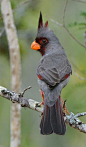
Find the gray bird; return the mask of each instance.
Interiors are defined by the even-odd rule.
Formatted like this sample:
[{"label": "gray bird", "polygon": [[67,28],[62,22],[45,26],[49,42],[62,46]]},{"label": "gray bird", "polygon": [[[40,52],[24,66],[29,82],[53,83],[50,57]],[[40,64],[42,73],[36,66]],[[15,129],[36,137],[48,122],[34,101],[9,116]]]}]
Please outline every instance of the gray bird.
[{"label": "gray bird", "polygon": [[41,90],[41,94],[43,98],[44,108],[42,117],[40,125],[41,133],[41,134],[46,135],[53,133],[53,132],[57,134],[64,135],[66,131],[66,126],[64,120],[64,119],[61,102],[61,94],[62,88],[64,88],[67,84],[69,80],[70,75],[72,72],[71,65],[67,58],[67,57],[63,48],[60,43],[58,38],[56,36],[53,31],[49,29],[48,24],[48,20],[43,26],[43,21],[41,11],[40,14],[38,26],[38,30],[37,35],[35,41],[31,44],[31,48],[40,52],[41,52],[42,56],[37,69],[38,83]]}]

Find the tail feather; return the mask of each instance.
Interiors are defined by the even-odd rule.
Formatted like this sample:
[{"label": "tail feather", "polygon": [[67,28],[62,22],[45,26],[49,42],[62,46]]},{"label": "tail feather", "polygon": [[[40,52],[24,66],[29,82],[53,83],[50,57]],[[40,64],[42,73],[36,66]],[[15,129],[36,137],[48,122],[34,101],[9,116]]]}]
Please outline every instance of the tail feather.
[{"label": "tail feather", "polygon": [[50,108],[51,110],[50,116],[51,124],[52,128],[54,133],[59,134],[60,134],[62,129],[61,126],[61,121],[59,111],[59,106],[58,101],[54,104],[55,105]]},{"label": "tail feather", "polygon": [[53,132],[57,134],[64,135],[66,130],[66,126],[64,120],[62,108],[61,103],[60,97],[59,97],[53,106],[49,107],[46,103],[46,100],[44,106],[44,110],[40,125],[41,130],[41,134],[46,135],[53,133]]},{"label": "tail feather", "polygon": [[50,109],[46,104],[45,102],[43,116],[42,117],[40,125],[41,130],[41,134],[44,134],[42,135],[46,134],[47,135],[53,133],[50,121]]},{"label": "tail feather", "polygon": [[60,102],[60,109],[61,107],[60,112],[61,116],[60,114],[61,118],[62,130],[61,135],[64,135],[66,131],[66,126],[64,120],[62,108],[61,103],[61,99]]}]

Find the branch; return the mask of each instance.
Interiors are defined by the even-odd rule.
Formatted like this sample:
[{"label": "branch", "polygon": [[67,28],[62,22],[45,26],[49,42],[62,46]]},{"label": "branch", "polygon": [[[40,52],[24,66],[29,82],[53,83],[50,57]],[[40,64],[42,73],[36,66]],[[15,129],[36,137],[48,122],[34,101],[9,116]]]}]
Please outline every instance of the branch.
[{"label": "branch", "polygon": [[[23,97],[24,93],[26,90],[31,88],[30,86],[21,93],[19,94],[13,93],[15,92],[10,91],[5,88],[1,86],[0,87],[0,96],[1,96],[13,102],[14,103],[18,103],[22,106],[20,107],[26,107],[39,112],[42,113],[43,113],[43,105],[40,106],[40,102],[38,102],[34,100]],[[70,125],[71,127],[77,129],[81,132],[86,133],[86,124],[85,124],[82,122],[77,118],[85,115],[86,115],[86,112],[81,113],[77,113],[75,116],[71,111],[70,115],[68,115],[64,116],[64,121],[65,119],[66,124]]]},{"label": "branch", "polygon": [[86,78],[84,78],[78,75],[78,74],[74,69],[74,74],[81,80],[86,81]]},{"label": "branch", "polygon": [[14,103],[18,103],[22,106],[20,107],[26,107],[32,109],[41,113],[43,112],[43,106],[39,107],[37,107],[41,104],[40,103],[31,99],[30,99],[23,97],[24,93],[26,90],[32,88],[30,86],[21,93],[20,94],[16,94],[15,92],[10,91],[7,89],[1,86],[0,87],[0,96],[1,96],[13,102]]},{"label": "branch", "polygon": [[31,0],[27,0],[25,1],[20,3],[17,7],[12,10],[12,12],[13,12],[18,9],[25,4],[28,4],[26,3],[31,2]]},{"label": "branch", "polygon": [[85,50],[86,48],[86,30],[83,36],[84,36],[85,46]]},{"label": "branch", "polygon": [[73,1],[84,3],[86,3],[86,1],[74,0]]},{"label": "branch", "polygon": [[[18,39],[17,32],[16,28],[14,23],[12,10],[11,5],[11,4],[10,0],[2,0],[1,3],[1,11],[3,18],[6,34],[8,42],[9,48],[10,58],[11,74],[11,87],[12,91],[16,91],[14,92],[19,93],[21,88],[21,70],[20,55]],[[21,139],[20,141],[21,135],[21,129],[20,131],[21,125],[21,109],[20,105],[16,104],[16,105],[12,103],[11,110],[11,117],[10,132],[11,136],[10,143],[10,147],[20,147]]]},{"label": "branch", "polygon": [[68,0],[67,0],[64,7],[63,14],[63,28],[65,25],[65,15],[66,9],[68,2]]},{"label": "branch", "polygon": [[47,19],[48,18],[54,23],[64,28],[65,28],[65,29],[72,38],[80,45],[85,48],[86,48],[86,46],[84,45],[74,37],[71,33],[67,28],[65,25],[65,15],[66,9],[68,2],[68,0],[67,0],[65,4],[65,6],[63,12],[63,24],[61,24],[58,22],[50,18],[46,15]]},{"label": "branch", "polygon": [[50,18],[46,15],[45,16],[54,23],[62,27],[63,27],[63,24],[61,24],[54,20]]},{"label": "branch", "polygon": [[65,29],[72,38],[80,45],[85,48],[85,45],[84,45],[73,36],[67,28],[68,27],[64,26]]},{"label": "branch", "polygon": [[66,118],[65,122],[73,128],[77,129],[81,132],[86,133],[86,124],[84,124],[84,123],[80,121],[81,120],[77,118],[85,115],[86,115],[86,112],[80,113],[78,113],[75,115],[71,112],[69,116],[67,115],[66,114]]},{"label": "branch", "polygon": [[[27,0],[25,1],[20,3],[17,7],[12,10],[13,13],[18,9],[29,2],[31,2],[31,0]],[[0,33],[0,38],[4,32],[5,28],[3,28],[3,29]],[[2,16],[0,16],[0,20],[3,20]]]},{"label": "branch", "polygon": [[65,15],[66,9],[68,2],[68,0],[67,0],[65,4],[65,6],[63,12],[63,26],[65,29],[74,40],[83,47],[85,48],[85,45],[84,45],[73,36],[70,32],[65,25]]},{"label": "branch", "polygon": [[72,63],[73,71],[74,73],[77,78],[81,80],[86,81],[86,78],[83,74],[83,77],[79,75],[81,74],[78,73],[82,73],[78,67],[72,62],[71,65]]}]

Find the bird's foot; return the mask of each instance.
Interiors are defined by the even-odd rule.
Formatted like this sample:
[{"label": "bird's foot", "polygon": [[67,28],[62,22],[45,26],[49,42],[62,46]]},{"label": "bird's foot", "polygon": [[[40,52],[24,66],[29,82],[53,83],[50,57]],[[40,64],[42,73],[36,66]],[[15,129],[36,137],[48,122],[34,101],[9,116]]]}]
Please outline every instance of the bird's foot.
[{"label": "bird's foot", "polygon": [[70,115],[69,111],[67,110],[66,101],[68,100],[63,101],[62,97],[61,100],[61,101],[63,105],[62,106],[63,109],[66,116],[66,114]]},{"label": "bird's foot", "polygon": [[36,104],[36,107],[42,107],[40,106],[44,105],[44,96],[43,91],[41,89],[41,94],[43,101],[43,102],[39,103]]},{"label": "bird's foot", "polygon": [[40,107],[45,104],[44,103],[44,102],[40,102],[42,103],[38,103],[37,102],[36,107]]}]

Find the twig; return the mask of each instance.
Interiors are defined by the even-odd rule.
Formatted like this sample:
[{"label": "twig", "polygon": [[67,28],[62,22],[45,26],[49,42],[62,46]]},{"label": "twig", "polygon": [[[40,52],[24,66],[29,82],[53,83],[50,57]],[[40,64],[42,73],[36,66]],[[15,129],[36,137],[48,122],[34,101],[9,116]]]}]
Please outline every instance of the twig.
[{"label": "twig", "polygon": [[58,22],[50,18],[46,15],[47,19],[48,18],[54,23],[60,26],[65,28],[65,29],[72,38],[79,44],[83,47],[85,48],[85,45],[84,45],[73,36],[70,32],[65,25],[65,15],[66,9],[68,2],[68,0],[67,0],[65,4],[65,6],[63,12],[63,24],[61,24]]},{"label": "twig", "polygon": [[84,3],[86,3],[86,1],[74,0],[73,1]]},{"label": "twig", "polygon": [[67,114],[65,122],[73,128],[77,129],[81,132],[86,133],[86,124],[84,124],[84,123],[80,121],[81,120],[77,118],[85,115],[86,115],[86,112],[80,113],[79,113],[75,115],[71,112],[69,116]]},{"label": "twig", "polygon": [[48,17],[50,16],[45,15],[46,17],[54,23],[62,27],[63,27],[63,25],[52,19]]},{"label": "twig", "polygon": [[85,48],[85,45],[84,45],[75,38],[66,27],[67,26],[63,25],[56,21],[50,18],[46,15],[47,19],[48,18],[54,23],[60,26],[65,28],[65,29],[72,38],[79,44],[83,47]]},{"label": "twig", "polygon": [[75,76],[81,80],[86,81],[86,78],[85,77],[81,77],[77,72],[77,71],[81,72],[79,68],[72,62],[71,64],[72,64],[74,75],[75,73]]},{"label": "twig", "polygon": [[86,32],[85,30],[84,36],[85,46],[85,50],[86,48]]},{"label": "twig", "polygon": [[24,91],[19,94],[21,98],[22,97],[23,97],[25,93],[28,89],[33,88],[30,86],[28,87],[23,90]]},{"label": "twig", "polygon": [[84,45],[73,36],[70,32],[65,25],[65,15],[66,9],[68,2],[68,0],[67,0],[65,4],[65,6],[63,12],[63,26],[65,29],[74,40],[78,43],[85,48],[85,45]]},{"label": "twig", "polygon": [[40,103],[31,99],[30,99],[23,97],[22,98],[22,94],[24,91],[18,94],[16,94],[16,93],[9,90],[1,86],[0,87],[0,96],[1,96],[13,102],[14,103],[18,103],[22,106],[20,107],[26,107],[32,109],[41,113],[43,112],[43,108],[42,104],[41,107],[37,107]]},{"label": "twig", "polygon": [[86,112],[82,112],[84,113],[78,113],[74,116],[75,118],[80,117],[86,115]]},{"label": "twig", "polygon": [[66,9],[68,2],[68,0],[67,0],[65,4],[65,6],[63,12],[63,28],[65,25],[65,15]]},{"label": "twig", "polygon": [[[23,6],[23,5],[29,3],[27,2],[31,2],[31,0],[27,0],[25,1],[20,3],[17,7],[12,10],[13,13],[18,9]],[[1,37],[5,29],[4,27],[3,29],[0,33],[0,37]],[[0,20],[3,20],[2,16],[0,16]]]},{"label": "twig", "polygon": [[78,75],[76,71],[74,69],[74,74],[81,80],[86,81],[86,78],[84,78]]},{"label": "twig", "polygon": [[13,14],[14,12],[14,11],[18,9],[25,4],[28,4],[26,3],[31,2],[31,0],[27,0],[25,1],[20,3],[17,7],[12,10]]},{"label": "twig", "polygon": [[[13,92],[8,90],[5,88],[1,86],[0,87],[0,96],[1,96],[15,103],[19,103],[21,106],[22,107],[26,107],[39,112],[42,113],[43,113],[43,105],[40,106],[39,104],[41,103],[34,100],[23,97],[20,97],[20,94],[17,94]],[[74,128],[79,130],[81,132],[86,133],[86,124],[84,124],[84,123],[80,121],[81,120],[77,118],[85,115],[86,115],[86,112],[81,113],[77,113],[75,116],[71,111],[70,115],[68,115],[64,116],[64,119],[66,123],[67,124]]]},{"label": "twig", "polygon": [[83,47],[85,48],[85,45],[84,45],[73,36],[67,28],[68,27],[64,26],[65,29],[72,38],[79,44]]}]

